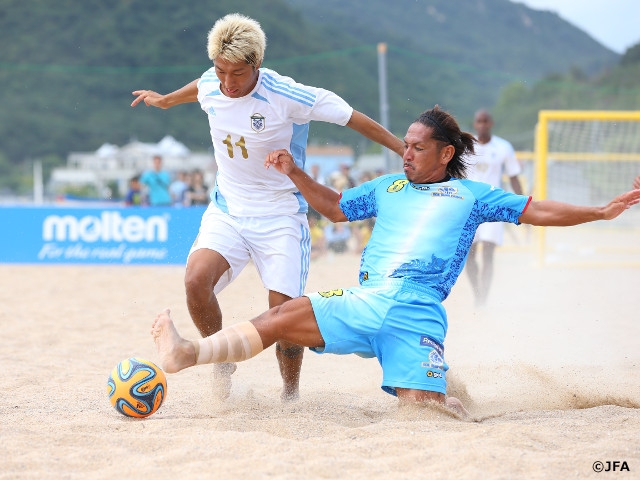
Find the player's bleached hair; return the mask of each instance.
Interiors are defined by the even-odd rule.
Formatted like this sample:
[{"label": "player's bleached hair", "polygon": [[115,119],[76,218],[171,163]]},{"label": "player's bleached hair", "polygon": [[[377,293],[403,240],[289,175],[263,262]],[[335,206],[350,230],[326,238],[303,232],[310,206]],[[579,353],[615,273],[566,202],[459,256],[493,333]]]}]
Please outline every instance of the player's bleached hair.
[{"label": "player's bleached hair", "polygon": [[217,57],[233,63],[245,62],[257,69],[263,61],[266,44],[266,35],[257,21],[238,13],[232,13],[217,20],[208,35],[207,49],[209,58],[214,62]]},{"label": "player's bleached hair", "polygon": [[431,138],[442,142],[446,145],[451,145],[455,148],[455,152],[451,160],[448,162],[446,170],[449,175],[456,178],[466,178],[466,171],[468,167],[467,157],[474,154],[474,149],[475,139],[473,135],[467,132],[463,132],[453,116],[436,105],[435,107],[422,113],[413,123],[420,123],[427,127],[431,128]]}]

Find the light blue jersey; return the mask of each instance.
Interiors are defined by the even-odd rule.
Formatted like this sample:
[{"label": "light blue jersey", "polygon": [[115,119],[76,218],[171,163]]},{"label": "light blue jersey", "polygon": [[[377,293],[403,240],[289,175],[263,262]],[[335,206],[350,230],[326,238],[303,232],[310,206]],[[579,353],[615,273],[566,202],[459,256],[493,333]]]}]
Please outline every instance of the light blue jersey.
[{"label": "light blue jersey", "polygon": [[371,237],[362,255],[359,281],[363,286],[374,285],[393,279],[409,282],[428,288],[440,302],[446,299],[461,272],[478,225],[484,222],[507,222],[518,224],[518,219],[529,202],[529,197],[516,195],[483,183],[454,179],[441,183],[418,185],[411,184],[404,175],[386,175],[343,192],[340,205],[350,222],[377,216]]},{"label": "light blue jersey", "polygon": [[382,389],[394,395],[397,387],[446,393],[446,372],[448,367],[444,359],[444,341],[448,327],[446,312],[441,303],[449,294],[462,270],[477,227],[480,223],[501,221],[518,224],[518,220],[531,198],[510,193],[483,183],[457,179],[435,184],[413,185],[402,175],[387,175],[343,192],[340,202],[341,208],[350,221],[376,217],[376,222],[370,239],[362,255],[359,279],[362,286],[308,294],[325,346],[312,349],[318,353],[355,354],[365,357],[377,357],[383,369]]}]

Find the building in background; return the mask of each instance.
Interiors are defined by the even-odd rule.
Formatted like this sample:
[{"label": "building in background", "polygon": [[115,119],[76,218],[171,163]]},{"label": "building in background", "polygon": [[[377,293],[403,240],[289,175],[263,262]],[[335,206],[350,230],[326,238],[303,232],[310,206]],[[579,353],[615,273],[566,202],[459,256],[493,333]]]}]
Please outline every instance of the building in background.
[{"label": "building in background", "polygon": [[[171,136],[165,136],[159,143],[146,143],[134,140],[122,147],[106,143],[93,152],[73,152],[68,155],[66,165],[52,170],[50,178],[44,189],[46,197],[50,199],[65,197],[70,198],[69,192],[82,190],[95,192],[93,196],[103,200],[119,199],[124,197],[128,189],[129,180],[149,168],[152,157],[157,154],[162,155],[164,168],[174,175],[180,171],[200,170],[204,175],[204,183],[212,187],[215,183],[217,169],[212,151],[194,152]],[[349,167],[354,178],[358,181],[363,172],[379,173],[384,167],[383,155],[366,155],[356,158],[354,151],[350,146],[338,145],[309,145],[307,149],[305,170],[310,173],[314,164],[318,167],[321,176],[329,181],[340,169],[341,165]]]},{"label": "building in background", "polygon": [[[206,183],[213,186],[216,170],[215,160],[211,152],[192,152],[183,144],[170,136],[165,136],[159,143],[144,143],[135,140],[121,147],[106,143],[94,152],[71,152],[67,159],[67,166],[53,169],[46,190],[48,196],[55,198],[70,190],[86,187],[90,187],[102,199],[118,198],[126,193],[130,179],[148,169],[152,157],[157,154],[162,155],[164,168],[173,174],[179,171],[199,169],[204,173]],[[114,193],[114,185],[118,191]]]}]

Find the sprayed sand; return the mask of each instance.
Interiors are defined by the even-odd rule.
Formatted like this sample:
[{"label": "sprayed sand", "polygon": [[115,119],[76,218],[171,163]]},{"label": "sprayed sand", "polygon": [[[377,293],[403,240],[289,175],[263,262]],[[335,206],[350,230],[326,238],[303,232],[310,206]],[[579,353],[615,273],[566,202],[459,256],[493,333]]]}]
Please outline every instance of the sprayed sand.
[{"label": "sprayed sand", "polygon": [[[149,478],[162,479],[193,478],[347,478],[351,479],[402,478],[594,478],[593,462],[624,461],[630,470],[619,478],[640,478],[640,268],[600,268],[540,269],[531,254],[501,250],[497,252],[495,284],[487,308],[475,310],[467,278],[462,277],[445,303],[449,313],[449,333],[445,344],[451,391],[465,401],[473,420],[461,421],[436,408],[398,410],[395,399],[379,389],[381,375],[377,360],[304,353],[300,402],[284,405],[279,400],[281,385],[273,348],[238,366],[229,400],[219,402],[212,393],[212,366],[199,366],[168,377],[168,397],[158,413],[144,420],[126,419],[112,408],[106,396],[106,380],[112,368],[125,357],[136,356],[157,361],[149,326],[158,311],[169,306],[181,334],[193,339],[197,334],[186,312],[182,267],[50,266],[0,266],[0,386],[0,478]],[[247,319],[266,309],[266,294],[251,266],[220,297],[226,325]],[[348,254],[314,261],[308,291],[355,285],[359,257]]]}]

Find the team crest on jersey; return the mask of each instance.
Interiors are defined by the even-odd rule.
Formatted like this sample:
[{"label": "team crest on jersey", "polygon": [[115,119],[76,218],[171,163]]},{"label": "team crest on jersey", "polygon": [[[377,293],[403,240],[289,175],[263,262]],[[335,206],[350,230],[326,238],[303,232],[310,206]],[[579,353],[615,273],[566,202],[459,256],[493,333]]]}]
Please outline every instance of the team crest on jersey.
[{"label": "team crest on jersey", "polygon": [[463,199],[463,197],[458,194],[458,189],[454,187],[446,186],[439,186],[436,191],[432,193],[432,196],[437,197],[447,197],[459,199]]},{"label": "team crest on jersey", "polygon": [[263,131],[265,129],[266,125],[266,120],[264,116],[258,113],[254,113],[250,118],[251,122],[251,127],[254,131],[259,132]]}]

